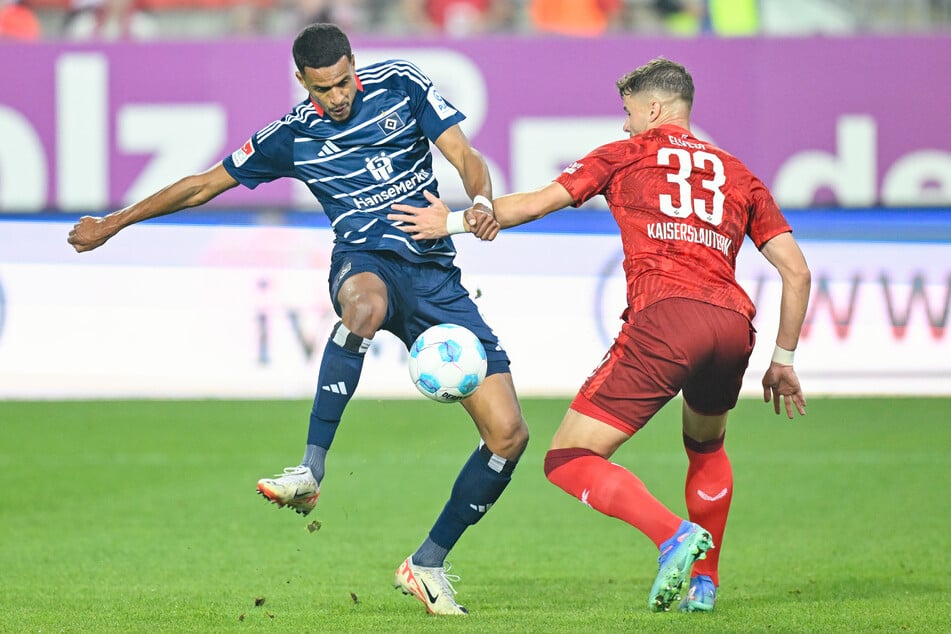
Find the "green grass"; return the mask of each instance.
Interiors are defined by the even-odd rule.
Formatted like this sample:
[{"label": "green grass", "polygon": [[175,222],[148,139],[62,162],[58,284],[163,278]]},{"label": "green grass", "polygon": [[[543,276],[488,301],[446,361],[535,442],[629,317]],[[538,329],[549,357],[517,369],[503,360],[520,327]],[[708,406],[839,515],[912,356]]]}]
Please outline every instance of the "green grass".
[{"label": "green grass", "polygon": [[[256,480],[297,462],[302,454],[309,402],[5,402],[0,411],[0,632],[571,632],[648,631],[775,632],[938,631],[951,625],[949,570],[951,399],[811,399],[807,417],[791,423],[757,401],[740,401],[726,439],[735,470],[735,498],[721,559],[720,601],[714,614],[649,614],[645,597],[656,570],[656,551],[645,537],[618,521],[589,510],[544,480],[542,458],[567,400],[527,400],[523,406],[534,436],[511,487],[484,521],[466,534],[450,557],[462,579],[456,586],[472,614],[466,619],[432,618],[418,602],[391,588],[393,570],[420,543],[445,500],[457,470],[478,441],[461,408],[420,401],[353,401],[331,454],[320,504],[308,519],[266,504],[253,490]],[[683,514],[682,485],[686,461],[680,440],[678,403],[672,403],[614,457],[633,470],[675,511]],[[318,532],[305,529],[313,518],[322,523]]]}]

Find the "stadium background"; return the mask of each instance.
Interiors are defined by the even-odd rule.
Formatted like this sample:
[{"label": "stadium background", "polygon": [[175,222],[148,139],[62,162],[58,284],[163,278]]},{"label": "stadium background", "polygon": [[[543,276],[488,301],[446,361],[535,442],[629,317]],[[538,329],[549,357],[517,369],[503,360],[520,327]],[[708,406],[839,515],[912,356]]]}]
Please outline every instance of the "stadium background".
[{"label": "stadium background", "polygon": [[[515,0],[509,17],[478,36],[457,23],[447,32],[426,32],[393,1],[94,0],[0,3],[0,632],[598,632],[617,631],[936,632],[950,624],[946,482],[949,474],[951,250],[951,160],[948,2],[944,0],[762,0],[760,20],[704,24],[698,2],[623,0],[618,20],[597,37],[567,37],[535,28]],[[620,136],[621,113],[613,82],[619,74],[659,53],[685,61],[696,74],[698,129],[746,160],[780,196],[814,271],[813,297],[797,363],[809,400],[809,414],[791,423],[751,397],[738,403],[727,438],[736,484],[716,613],[703,615],[649,613],[641,596],[656,572],[656,551],[630,529],[570,500],[544,479],[543,454],[576,385],[598,359],[616,330],[620,296],[616,228],[599,206],[563,212],[487,244],[458,240],[467,282],[513,356],[516,381],[523,403],[533,436],[513,484],[489,515],[452,552],[461,600],[473,613],[465,620],[427,619],[420,605],[390,588],[394,568],[419,541],[477,436],[461,408],[436,405],[411,391],[398,344],[382,334],[333,448],[321,503],[307,520],[268,507],[252,492],[254,481],[297,459],[330,314],[325,281],[330,238],[323,216],[286,183],[230,194],[214,205],[130,228],[93,253],[76,255],[64,240],[78,214],[107,212],[173,179],[217,161],[299,99],[287,49],[305,8],[322,6],[351,27],[359,62],[397,53],[417,61],[470,117],[466,128],[492,161],[498,192],[539,185],[591,146]],[[681,514],[685,463],[676,401],[613,456]],[[752,397],[774,337],[776,278],[747,244],[738,272],[760,306],[760,341],[745,383]],[[26,9],[39,17],[33,42],[9,41],[8,20]],[[96,28],[105,7],[127,18]],[[446,196],[458,196],[456,177],[442,176]]]},{"label": "stadium background", "polygon": [[[35,5],[46,29],[40,41],[0,43],[0,398],[194,397],[309,397],[327,328],[335,320],[324,290],[331,233],[303,187],[288,181],[228,192],[208,206],[128,229],[95,253],[76,255],[64,242],[70,225],[82,213],[100,214],[133,202],[185,174],[207,168],[302,98],[289,55],[289,4],[257,5],[256,32],[233,21],[244,3],[124,5],[153,19],[151,36],[104,32],[82,35],[69,30],[64,4],[45,1]],[[930,21],[922,20],[924,3],[855,2],[849,14],[839,2],[815,3],[825,11],[778,19],[772,2],[763,3],[758,33],[732,38],[697,20],[695,36],[676,35],[670,20],[630,22],[654,4],[629,1],[626,22],[595,37],[570,37],[533,28],[524,3],[513,3],[507,24],[490,33],[419,33],[394,3],[330,3],[330,7],[349,7],[358,64],[391,57],[409,57],[430,75],[444,95],[469,115],[464,129],[490,161],[497,194],[540,186],[589,149],[622,136],[616,77],[658,54],[682,61],[695,74],[695,132],[740,155],[774,192],[792,222],[816,277],[797,367],[811,394],[951,394],[951,210],[951,133],[947,117],[951,88],[942,60],[951,59],[944,3],[928,4]],[[457,239],[467,283],[510,352],[517,383],[525,395],[569,395],[598,360],[616,331],[622,298],[617,231],[599,198],[582,210],[561,212],[488,245]],[[777,318],[778,278],[749,244],[742,251],[738,276],[759,305],[759,341],[749,376],[765,368]],[[361,384],[361,397],[414,396],[402,369],[406,351],[385,332],[378,337]],[[457,205],[465,203],[458,179],[442,160],[436,163],[444,197]],[[192,30],[207,25],[207,37],[179,28],[185,15]]]}]

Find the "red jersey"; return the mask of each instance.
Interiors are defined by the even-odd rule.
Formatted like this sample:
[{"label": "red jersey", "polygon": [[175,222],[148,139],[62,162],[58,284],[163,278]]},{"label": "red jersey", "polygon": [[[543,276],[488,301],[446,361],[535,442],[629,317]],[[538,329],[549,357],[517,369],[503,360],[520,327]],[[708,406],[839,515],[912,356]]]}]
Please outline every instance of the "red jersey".
[{"label": "red jersey", "polygon": [[603,194],[621,232],[628,306],[622,318],[662,299],[677,297],[697,300],[739,312],[751,320],[756,312],[752,301],[735,279],[736,256],[747,234],[758,249],[773,236],[792,230],[767,188],[738,159],[707,142],[698,140],[680,126],[664,125],[627,139],[601,146],[568,167],[556,180],[571,194],[577,206],[596,195]]}]

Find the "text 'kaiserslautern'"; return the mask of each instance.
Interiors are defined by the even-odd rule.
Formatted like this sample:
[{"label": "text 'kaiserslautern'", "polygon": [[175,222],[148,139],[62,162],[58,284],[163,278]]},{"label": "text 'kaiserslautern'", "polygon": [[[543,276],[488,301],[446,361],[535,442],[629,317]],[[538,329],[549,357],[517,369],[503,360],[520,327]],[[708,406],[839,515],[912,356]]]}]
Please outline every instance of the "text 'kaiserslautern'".
[{"label": "text 'kaiserslautern'", "polygon": [[649,238],[660,240],[679,240],[701,244],[718,250],[728,256],[732,244],[732,240],[710,229],[699,228],[686,224],[674,222],[659,222],[646,225]]}]

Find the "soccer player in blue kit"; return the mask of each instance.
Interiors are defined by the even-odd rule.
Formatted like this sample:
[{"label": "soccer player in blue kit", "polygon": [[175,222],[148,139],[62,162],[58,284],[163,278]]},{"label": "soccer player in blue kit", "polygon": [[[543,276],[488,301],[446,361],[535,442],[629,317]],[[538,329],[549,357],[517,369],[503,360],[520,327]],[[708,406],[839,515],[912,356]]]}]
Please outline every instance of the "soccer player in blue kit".
[{"label": "soccer player in blue kit", "polygon": [[460,470],[445,507],[419,548],[398,567],[393,585],[418,598],[432,614],[465,615],[468,611],[455,601],[455,590],[446,574],[445,558],[466,529],[480,520],[505,489],[529,438],[509,369],[509,359],[461,283],[452,239],[411,240],[387,216],[393,203],[427,205],[423,191],[438,193],[430,146],[432,142],[457,170],[473,206],[449,217],[448,233],[459,233],[480,214],[491,214],[492,187],[486,162],[458,126],[465,116],[439,95],[431,80],[409,61],[391,60],[357,69],[348,37],[334,24],[313,24],[300,31],[292,46],[297,78],[309,96],[282,118],[259,130],[240,148],[206,172],[185,177],[138,202],[104,217],[82,216],[67,239],[78,253],[98,248],[125,226],[206,203],[239,183],[250,188],[283,177],[297,178],[307,185],[331,221],[335,237],[329,280],[331,299],[340,320],[333,327],[321,361],[302,464],[258,482],[257,491],[273,502],[307,516],[316,504],[324,474],[325,459],[346,406],[357,387],[366,353],[377,330],[393,332],[408,347],[426,327],[445,322],[460,324],[477,333],[488,356],[487,378],[477,391],[462,403],[477,427],[482,440]]}]

